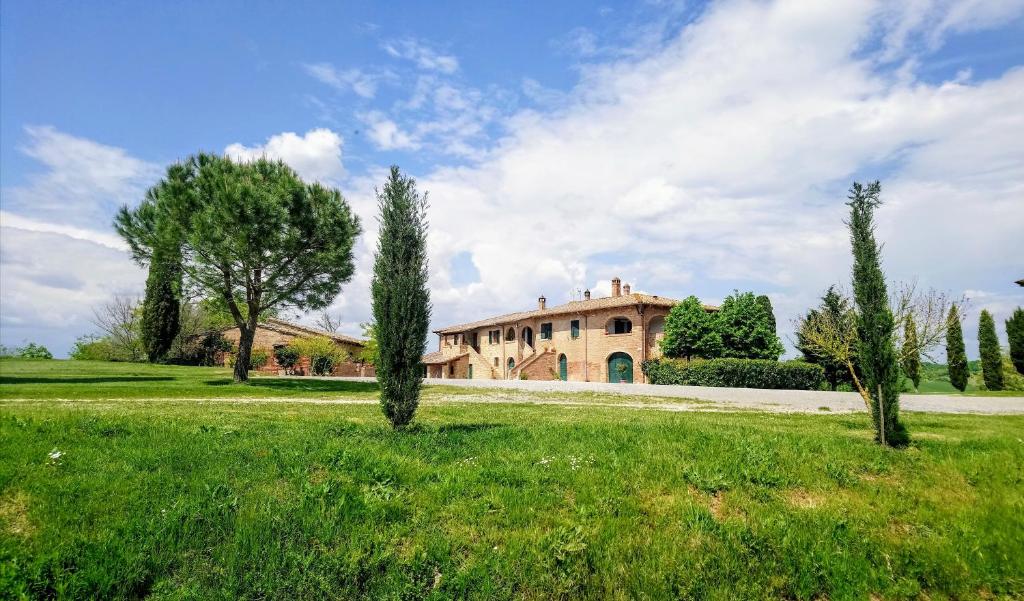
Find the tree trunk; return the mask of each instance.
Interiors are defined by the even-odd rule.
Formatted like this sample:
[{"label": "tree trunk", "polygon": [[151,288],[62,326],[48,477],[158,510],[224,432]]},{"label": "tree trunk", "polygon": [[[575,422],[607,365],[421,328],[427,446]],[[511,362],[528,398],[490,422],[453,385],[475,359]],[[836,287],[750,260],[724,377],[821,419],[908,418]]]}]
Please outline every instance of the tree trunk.
[{"label": "tree trunk", "polygon": [[239,347],[234,366],[234,381],[237,383],[247,383],[249,378],[248,375],[253,341],[256,327],[246,326],[248,327],[240,327],[240,332]]}]

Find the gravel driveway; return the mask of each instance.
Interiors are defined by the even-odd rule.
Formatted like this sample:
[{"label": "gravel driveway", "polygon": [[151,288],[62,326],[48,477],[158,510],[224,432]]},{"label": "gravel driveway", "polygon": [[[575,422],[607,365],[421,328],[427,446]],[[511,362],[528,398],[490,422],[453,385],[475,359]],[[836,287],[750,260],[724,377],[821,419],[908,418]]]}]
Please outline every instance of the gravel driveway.
[{"label": "gravel driveway", "polygon": [[[864,403],[858,394],[849,392],[778,390],[639,384],[615,384],[592,382],[579,382],[512,380],[427,379],[425,384],[474,388],[497,389],[542,392],[594,392],[635,396],[692,399],[713,402],[722,409],[737,408],[782,412],[848,412],[864,410]],[[1010,397],[988,397],[945,395],[919,395],[903,394],[901,398],[901,410],[952,413],[1005,414],[1024,414],[1024,396]],[[329,378],[344,380],[374,382],[374,378]]]}]

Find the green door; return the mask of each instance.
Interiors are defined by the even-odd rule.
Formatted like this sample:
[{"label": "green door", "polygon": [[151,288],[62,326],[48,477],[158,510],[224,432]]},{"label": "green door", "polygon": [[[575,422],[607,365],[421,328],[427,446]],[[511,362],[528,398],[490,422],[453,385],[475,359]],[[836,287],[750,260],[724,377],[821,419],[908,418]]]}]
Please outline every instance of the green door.
[{"label": "green door", "polygon": [[608,381],[611,383],[633,383],[633,362],[631,357],[627,353],[617,352],[610,356],[608,362]]},{"label": "green door", "polygon": [[565,354],[561,354],[558,360],[559,370],[559,378],[563,381],[567,381],[567,359]]},{"label": "green door", "polygon": [[473,366],[474,365],[470,364],[468,366],[467,379],[473,379]]}]

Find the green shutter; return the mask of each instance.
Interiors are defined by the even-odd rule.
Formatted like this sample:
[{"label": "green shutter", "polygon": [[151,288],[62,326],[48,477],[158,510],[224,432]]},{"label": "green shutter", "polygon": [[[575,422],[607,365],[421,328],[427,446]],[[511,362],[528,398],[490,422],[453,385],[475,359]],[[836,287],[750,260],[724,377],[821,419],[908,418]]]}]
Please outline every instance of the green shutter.
[{"label": "green shutter", "polygon": [[575,339],[579,337],[579,320],[571,320],[571,337]]}]

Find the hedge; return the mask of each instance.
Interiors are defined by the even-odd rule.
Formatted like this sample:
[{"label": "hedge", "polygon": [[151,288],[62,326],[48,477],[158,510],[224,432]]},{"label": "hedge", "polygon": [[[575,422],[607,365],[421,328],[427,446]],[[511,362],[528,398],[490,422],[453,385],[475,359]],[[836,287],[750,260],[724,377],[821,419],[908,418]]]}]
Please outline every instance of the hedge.
[{"label": "hedge", "polygon": [[686,360],[656,359],[643,362],[642,369],[649,383],[658,384],[776,389],[819,390],[824,382],[824,371],[821,366],[801,361],[790,361],[782,362],[760,359],[739,359],[723,358],[719,359],[685,361]]}]

